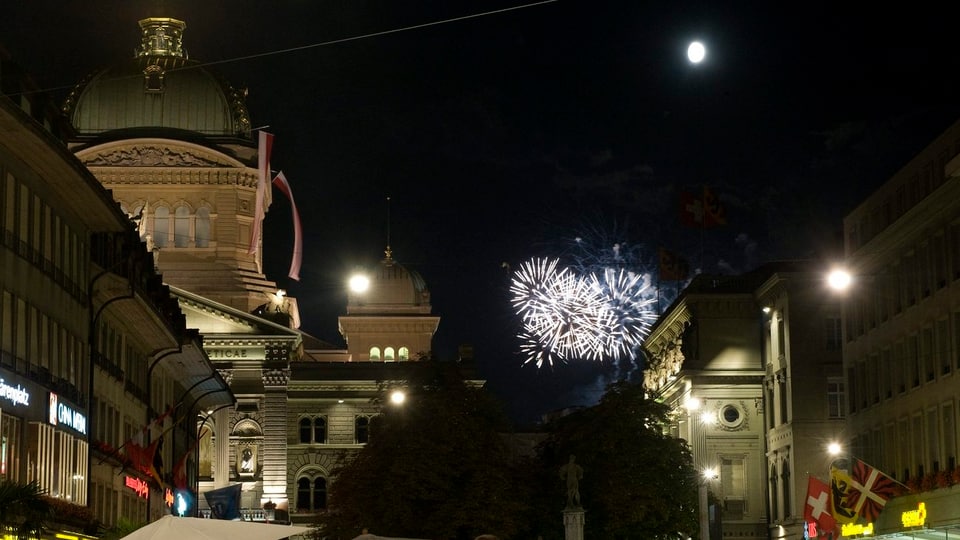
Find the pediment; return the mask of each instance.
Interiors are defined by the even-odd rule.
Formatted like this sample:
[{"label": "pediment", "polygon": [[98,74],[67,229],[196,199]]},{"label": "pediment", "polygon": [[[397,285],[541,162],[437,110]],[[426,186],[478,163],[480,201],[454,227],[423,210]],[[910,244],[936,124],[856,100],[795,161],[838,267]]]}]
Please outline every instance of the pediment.
[{"label": "pediment", "polygon": [[222,337],[231,335],[240,336],[271,336],[282,337],[287,336],[300,339],[300,333],[294,329],[285,327],[256,316],[175,287],[169,286],[172,295],[177,298],[180,308],[186,319],[186,327],[199,330],[201,335]]},{"label": "pediment", "polygon": [[157,167],[170,168],[179,167],[202,168],[243,168],[247,166],[232,157],[203,146],[176,140],[155,138],[145,138],[141,139],[130,139],[110,142],[84,149],[75,154],[87,167]]}]

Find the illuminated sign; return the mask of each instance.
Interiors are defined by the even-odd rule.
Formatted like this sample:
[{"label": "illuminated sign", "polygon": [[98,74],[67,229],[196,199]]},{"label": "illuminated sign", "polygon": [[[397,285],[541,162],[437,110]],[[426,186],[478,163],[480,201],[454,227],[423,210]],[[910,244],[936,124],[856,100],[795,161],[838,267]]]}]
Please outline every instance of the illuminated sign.
[{"label": "illuminated sign", "polygon": [[147,498],[148,492],[149,491],[148,484],[144,481],[136,477],[126,476],[125,479],[125,486],[135,491],[137,495],[143,498]]},{"label": "illuminated sign", "polygon": [[814,521],[808,521],[804,522],[803,533],[803,539],[807,540],[818,537],[817,523]]},{"label": "illuminated sign", "polygon": [[841,532],[842,536],[868,535],[872,535],[874,531],[874,523],[864,524],[848,523],[841,526]]},{"label": "illuminated sign", "polygon": [[164,501],[167,507],[172,507],[174,502],[174,496],[172,491],[168,488],[166,489],[165,490],[164,497]]},{"label": "illuminated sign", "polygon": [[924,502],[919,502],[917,510],[906,511],[901,513],[901,520],[904,527],[922,527],[925,523],[927,514]]},{"label": "illuminated sign", "polygon": [[75,410],[67,404],[60,402],[57,394],[51,392],[49,395],[49,406],[48,415],[49,423],[53,425],[63,425],[85,435],[87,434],[87,421],[85,415]]},{"label": "illuminated sign", "polygon": [[4,379],[0,378],[0,398],[5,399],[16,405],[20,405],[29,406],[30,399],[30,395],[28,391],[20,385],[12,386],[6,383]]}]

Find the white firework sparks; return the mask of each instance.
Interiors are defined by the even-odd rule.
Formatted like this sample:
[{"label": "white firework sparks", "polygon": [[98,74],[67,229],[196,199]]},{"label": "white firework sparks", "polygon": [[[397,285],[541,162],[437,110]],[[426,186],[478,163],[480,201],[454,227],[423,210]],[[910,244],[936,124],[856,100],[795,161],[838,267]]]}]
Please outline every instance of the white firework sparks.
[{"label": "white firework sparks", "polygon": [[518,336],[521,341],[521,350],[526,356],[525,363],[535,363],[539,368],[545,363],[578,359],[602,361],[606,359],[633,358],[639,345],[657,314],[651,307],[655,302],[655,290],[650,284],[649,276],[610,268],[604,269],[601,274],[591,273],[580,275],[570,268],[561,268],[559,259],[542,258],[525,262],[515,273],[511,283],[512,305],[522,321],[522,328]]}]

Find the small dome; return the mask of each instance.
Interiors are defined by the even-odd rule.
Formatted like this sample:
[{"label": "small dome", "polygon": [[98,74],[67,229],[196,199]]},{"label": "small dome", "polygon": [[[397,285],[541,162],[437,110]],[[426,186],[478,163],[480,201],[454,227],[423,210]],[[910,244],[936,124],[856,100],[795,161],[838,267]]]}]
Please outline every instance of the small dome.
[{"label": "small dome", "polygon": [[417,272],[406,268],[396,262],[389,248],[384,259],[370,278],[369,286],[365,292],[351,292],[348,297],[347,314],[429,314],[431,310],[430,293],[422,276]]},{"label": "small dome", "polygon": [[135,58],[92,74],[77,85],[67,98],[63,108],[79,136],[95,135],[114,130],[134,128],[170,128],[186,130],[213,137],[250,138],[250,122],[245,103],[245,91],[235,89],[226,81],[197,62],[189,60],[182,46],[182,35],[186,25],[183,21],[167,18],[150,18],[139,21],[142,32],[142,41]]}]

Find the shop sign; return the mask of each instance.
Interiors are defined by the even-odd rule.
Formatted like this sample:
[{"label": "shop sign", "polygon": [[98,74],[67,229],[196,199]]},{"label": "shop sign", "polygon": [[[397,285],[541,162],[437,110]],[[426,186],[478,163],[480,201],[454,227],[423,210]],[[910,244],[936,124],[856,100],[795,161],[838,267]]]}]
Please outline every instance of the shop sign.
[{"label": "shop sign", "polygon": [[30,394],[24,387],[19,384],[12,386],[6,382],[3,378],[0,378],[0,399],[4,399],[11,402],[14,405],[30,406]]},{"label": "shop sign", "polygon": [[125,476],[125,486],[135,491],[137,495],[143,498],[147,498],[148,493],[149,489],[148,485],[145,481],[135,477],[129,476]]},{"label": "shop sign", "polygon": [[906,511],[901,513],[901,520],[904,527],[920,527],[924,526],[927,515],[924,502],[919,502],[917,510]]},{"label": "shop sign", "polygon": [[842,536],[873,535],[874,529],[874,523],[863,524],[851,523],[846,523],[841,526],[841,532]]},{"label": "shop sign", "polygon": [[57,394],[50,392],[49,397],[49,402],[48,419],[50,424],[55,425],[62,425],[70,428],[84,435],[87,435],[87,421],[86,416],[74,409],[69,405],[60,401]]}]

